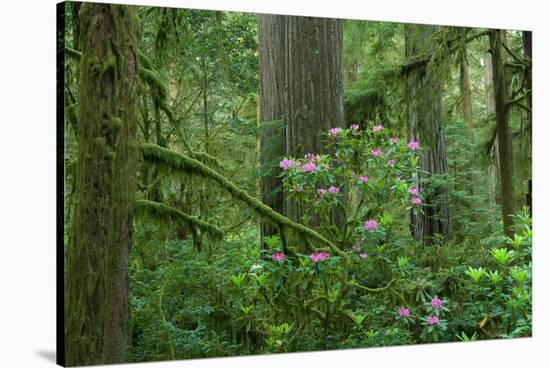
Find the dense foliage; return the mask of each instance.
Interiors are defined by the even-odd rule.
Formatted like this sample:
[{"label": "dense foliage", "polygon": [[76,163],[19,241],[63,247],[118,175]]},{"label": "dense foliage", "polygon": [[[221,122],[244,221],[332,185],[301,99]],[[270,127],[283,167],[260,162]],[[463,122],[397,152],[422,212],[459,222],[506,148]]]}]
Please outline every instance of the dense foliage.
[{"label": "dense foliage", "polygon": [[[506,114],[511,139],[508,153],[512,160],[512,177],[500,177],[499,146],[491,58],[487,56],[489,30],[439,26],[428,40],[429,52],[411,59],[405,55],[405,25],[366,21],[343,21],[342,68],[346,127],[311,132],[323,146],[298,158],[281,153],[283,137],[272,139],[273,157],[260,163],[260,137],[267,129],[284,124],[284,118],[259,122],[258,84],[263,70],[259,67],[257,15],[199,10],[134,7],[139,20],[135,106],[137,159],[135,204],[129,260],[129,306],[125,359],[131,362],[411,344],[531,336],[531,221],[530,202],[531,152],[530,61],[522,32],[505,31],[503,48],[507,95]],[[65,41],[66,253],[74,252],[70,244],[78,200],[76,176],[84,135],[78,133],[86,119],[79,112],[83,50],[77,34],[87,12],[79,11],[79,5],[67,3]],[[411,113],[411,67],[419,74],[430,92],[440,85],[441,123],[445,173],[429,173],[425,162],[435,144],[412,131],[408,117]],[[449,240],[435,231],[426,245],[414,239],[413,219],[444,203],[449,212],[452,232]],[[284,210],[277,213],[261,202],[261,181],[275,175],[283,183],[273,191],[284,193]],[[505,229],[501,211],[504,196],[514,207],[513,228]],[[262,236],[259,229],[263,221],[279,229],[276,235]],[[507,193],[500,192],[502,178],[510,180],[513,188]]]}]

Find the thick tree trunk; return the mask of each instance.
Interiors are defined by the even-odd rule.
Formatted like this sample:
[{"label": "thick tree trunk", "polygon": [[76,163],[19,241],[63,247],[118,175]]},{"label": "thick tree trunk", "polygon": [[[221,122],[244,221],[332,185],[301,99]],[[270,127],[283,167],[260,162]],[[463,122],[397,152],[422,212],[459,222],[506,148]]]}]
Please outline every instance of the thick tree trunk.
[{"label": "thick tree trunk", "polygon": [[[343,40],[341,20],[335,19],[330,19],[306,17],[288,17],[286,28],[285,73],[285,84],[286,88],[285,109],[286,128],[285,135],[285,155],[300,157],[307,153],[324,153],[325,133],[332,127],[344,127],[343,62],[342,58]],[[285,214],[292,219],[298,221],[302,220],[302,210],[298,203],[285,201]]]},{"label": "thick tree trunk", "polygon": [[[278,162],[284,155],[284,106],[285,90],[284,77],[285,33],[288,16],[262,14],[258,15],[259,61],[260,90],[259,95],[260,152],[261,190],[262,201],[276,211],[282,214],[284,200],[281,180],[278,176],[279,172]],[[264,246],[263,238],[277,234],[278,228],[264,220],[261,224],[261,242]],[[276,121],[281,121],[277,125]]]},{"label": "thick tree trunk", "polygon": [[[442,124],[442,117],[441,83],[433,78],[429,78],[425,65],[423,64],[408,72],[407,82],[408,116],[408,124],[409,138],[419,141],[422,148],[421,163],[421,179],[428,179],[432,174],[445,174],[447,170],[445,140]],[[419,242],[430,244],[436,234],[447,242],[451,236],[451,229],[447,188],[439,186],[432,189],[433,194],[425,198],[425,205],[422,213],[418,211],[411,212],[411,227],[414,238]],[[406,58],[413,58],[428,52],[430,48],[430,41],[436,26],[412,25],[406,25]],[[419,189],[423,192],[423,180],[419,184]]]},{"label": "thick tree trunk", "polygon": [[493,85],[495,101],[495,111],[497,127],[498,151],[500,170],[500,177],[501,199],[502,215],[505,235],[512,236],[513,232],[511,215],[514,213],[514,194],[512,180],[512,171],[511,138],[508,122],[507,93],[507,80],[504,67],[504,59],[502,54],[504,38],[504,31],[500,30],[491,30],[489,37],[492,60],[493,80]]},{"label": "thick tree trunk", "polygon": [[82,4],[81,14],[80,44],[82,55],[80,68],[79,145],[75,201],[68,255],[66,277],[66,365],[80,365],[123,362],[126,336],[128,296],[128,257],[132,236],[132,213],[134,198],[137,155],[134,139],[136,130],[135,101],[137,82],[137,20],[132,7],[102,4]]}]

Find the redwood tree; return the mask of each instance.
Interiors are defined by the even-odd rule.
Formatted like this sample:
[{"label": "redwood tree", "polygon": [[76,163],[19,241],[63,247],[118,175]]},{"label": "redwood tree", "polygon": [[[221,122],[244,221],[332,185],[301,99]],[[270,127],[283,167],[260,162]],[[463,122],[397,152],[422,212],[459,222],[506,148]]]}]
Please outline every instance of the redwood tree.
[{"label": "redwood tree", "polygon": [[[259,15],[260,78],[260,122],[264,124],[279,119],[284,120],[284,131],[274,123],[262,130],[260,154],[263,165],[284,155],[298,157],[308,153],[323,153],[325,144],[324,134],[332,127],[344,127],[343,63],[342,56],[343,45],[342,22],[337,19],[268,15]],[[281,193],[276,193],[281,181],[273,175],[262,178],[262,197],[265,202],[279,212],[284,201]],[[284,202],[282,210],[286,216],[298,221],[302,221],[302,212],[297,202]],[[276,231],[264,223],[263,229],[264,235],[270,235]],[[276,145],[277,138],[283,138],[284,145],[277,150],[273,150]],[[339,217],[335,215],[337,222]]]},{"label": "redwood tree", "polygon": [[135,140],[136,124],[135,113],[137,78],[137,18],[133,7],[103,4],[85,3],[80,10],[80,36],[79,45],[81,50],[78,139],[79,143],[76,176],[76,189],[71,231],[66,263],[66,365],[79,365],[124,362],[128,299],[128,256],[132,239],[132,217],[134,201],[137,154]]},{"label": "redwood tree", "polygon": [[[407,72],[408,131],[410,139],[417,140],[423,149],[420,162],[421,170],[419,184],[419,188],[425,195],[425,205],[422,212],[418,211],[411,212],[411,226],[413,235],[416,240],[427,244],[431,243],[436,234],[446,241],[450,239],[451,229],[447,189],[443,185],[436,186],[432,184],[427,194],[426,179],[430,179],[435,174],[445,174],[447,170],[445,139],[442,123],[443,118],[442,109],[442,87],[440,78],[432,78],[428,72],[426,63],[418,63]],[[413,61],[430,53],[432,37],[437,27],[433,26],[408,24],[405,28],[405,50],[407,59]]]},{"label": "redwood tree", "polygon": [[[284,60],[285,33],[288,16],[281,15],[259,14],[258,19],[259,57],[259,73],[260,81],[259,104],[260,143],[261,181],[261,193],[263,202],[279,213],[283,213],[283,198],[282,183],[278,175],[278,162],[284,155],[284,123],[285,105],[284,100],[285,96],[284,91],[285,87]],[[263,237],[277,234],[278,228],[264,220],[261,224],[261,233],[263,245]]]},{"label": "redwood tree", "polygon": [[503,55],[504,30],[491,30],[489,36],[492,65],[492,71],[495,106],[495,115],[496,119],[500,178],[501,204],[502,216],[505,235],[512,236],[513,231],[512,228],[513,220],[511,216],[514,212],[514,196],[512,180],[512,169],[511,136],[508,121],[508,108],[507,104],[508,96],[508,84],[505,69],[505,63]]},{"label": "redwood tree", "polygon": [[[332,127],[344,127],[343,60],[342,56],[343,44],[342,22],[336,19],[288,16],[285,39],[286,43],[284,52],[285,62],[285,155],[296,157],[300,157],[307,153],[323,153],[325,144],[325,133]],[[285,214],[292,219],[301,220],[303,214],[298,203],[286,201],[285,206]]]}]

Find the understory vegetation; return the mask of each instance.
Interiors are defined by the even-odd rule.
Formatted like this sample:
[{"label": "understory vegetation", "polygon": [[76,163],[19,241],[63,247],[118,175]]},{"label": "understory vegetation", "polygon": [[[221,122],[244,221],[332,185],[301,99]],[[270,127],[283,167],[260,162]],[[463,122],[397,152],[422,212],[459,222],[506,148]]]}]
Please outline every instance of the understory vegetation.
[{"label": "understory vegetation", "polygon": [[530,32],[194,10],[67,2],[60,52],[64,52],[65,134],[65,316],[67,365],[149,361],[522,337],[531,336],[532,229],[531,218],[531,60]]}]

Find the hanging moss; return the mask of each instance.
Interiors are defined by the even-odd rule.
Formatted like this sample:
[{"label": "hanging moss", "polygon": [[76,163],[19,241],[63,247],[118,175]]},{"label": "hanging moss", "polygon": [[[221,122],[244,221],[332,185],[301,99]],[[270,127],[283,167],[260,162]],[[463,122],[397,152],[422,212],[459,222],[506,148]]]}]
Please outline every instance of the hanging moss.
[{"label": "hanging moss", "polygon": [[138,71],[140,78],[149,85],[153,94],[154,99],[159,101],[164,101],[168,95],[168,88],[166,84],[162,79],[159,73],[152,69],[144,66],[140,65]]},{"label": "hanging moss", "polygon": [[348,254],[341,251],[336,245],[315,231],[303,225],[299,224],[280,214],[253,197],[217,172],[197,160],[187,156],[153,144],[142,144],[140,147],[143,158],[148,161],[165,166],[171,171],[176,172],[181,172],[201,176],[213,180],[230,193],[234,197],[244,202],[259,215],[264,218],[281,227],[292,230],[299,234],[302,234],[327,246],[335,253],[344,256]]},{"label": "hanging moss", "polygon": [[132,240],[132,225],[137,157],[135,138],[136,129],[137,47],[138,24],[134,7],[87,3],[82,5],[80,13],[81,28],[79,46],[82,52],[69,53],[80,60],[78,119],[78,154],[76,162],[74,205],[67,256],[66,273],[65,353],[67,366],[124,362],[125,357],[128,298],[128,255]]},{"label": "hanging moss", "polygon": [[206,222],[168,205],[164,203],[147,200],[136,200],[136,215],[148,215],[172,221],[179,221],[189,225],[200,229],[200,230],[216,240],[222,239],[224,234],[222,229],[216,226]]}]

